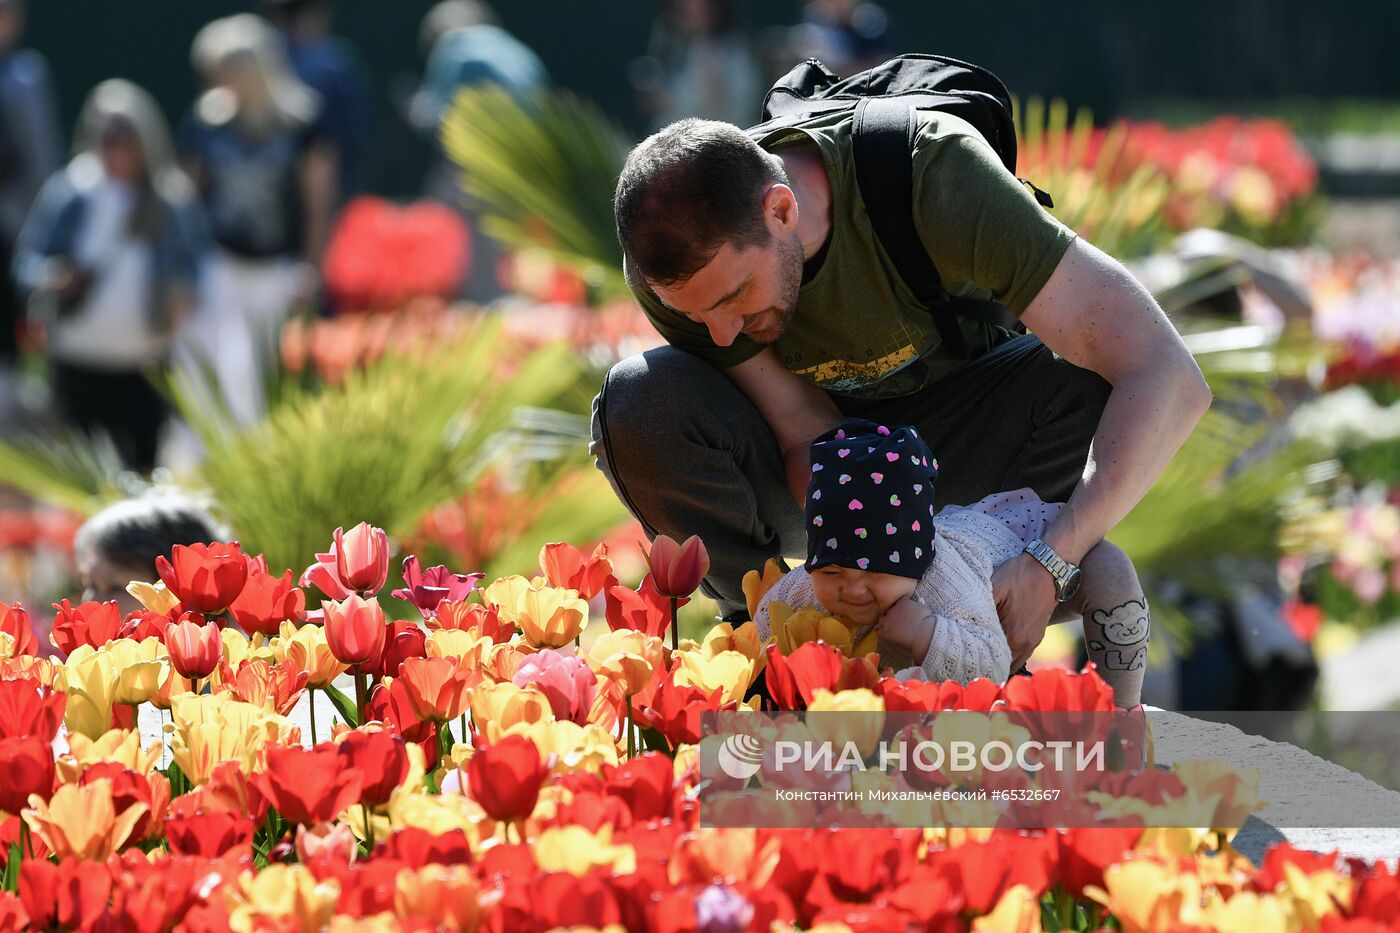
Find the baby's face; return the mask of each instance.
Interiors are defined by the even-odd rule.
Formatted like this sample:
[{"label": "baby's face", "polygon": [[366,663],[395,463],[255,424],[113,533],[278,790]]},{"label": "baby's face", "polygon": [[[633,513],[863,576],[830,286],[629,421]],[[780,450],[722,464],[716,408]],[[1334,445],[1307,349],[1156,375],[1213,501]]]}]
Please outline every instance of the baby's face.
[{"label": "baby's face", "polygon": [[916,583],[914,579],[891,574],[872,572],[828,564],[811,572],[814,593],[820,603],[830,612],[862,626],[874,623],[900,599],[913,593]]}]

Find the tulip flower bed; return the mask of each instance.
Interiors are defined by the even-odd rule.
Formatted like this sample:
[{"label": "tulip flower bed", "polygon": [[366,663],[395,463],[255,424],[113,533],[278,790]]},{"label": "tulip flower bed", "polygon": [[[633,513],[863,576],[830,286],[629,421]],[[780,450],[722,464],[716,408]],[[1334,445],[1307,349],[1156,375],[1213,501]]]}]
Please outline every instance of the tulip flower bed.
[{"label": "tulip flower bed", "polygon": [[[60,602],[52,639],[66,660],[40,659],[25,610],[11,605],[0,614],[0,853],[4,858],[0,930],[552,929],[562,927],[712,931],[808,928],[878,930],[1201,929],[1400,930],[1400,879],[1391,869],[1276,847],[1258,870],[1228,846],[1229,832],[1200,829],[708,829],[700,826],[698,723],[705,711],[739,710],[761,669],[784,707],[885,709],[1112,709],[1111,694],[1096,674],[1046,671],[1004,686],[897,682],[828,618],[798,613],[783,620],[777,643],[761,644],[753,624],[716,626],[701,643],[676,639],[673,615],[708,569],[702,544],[658,539],[640,588],[619,585],[604,547],[588,555],[562,543],[541,550],[542,577],[493,580],[403,560],[404,586],[391,593],[413,618],[387,619],[388,542],[382,531],[361,525],[335,539],[297,581],[229,543],[179,547],[156,563],[161,583],[132,583],[144,608],[122,618],[114,604]],[[1182,795],[1216,796],[1223,811],[1249,805],[1237,783],[1185,771],[1104,777],[1103,793],[1167,808]],[[289,718],[310,691],[325,691],[340,717],[303,732]],[[142,704],[169,716],[163,740],[146,746],[134,725]],[[774,572],[745,581],[755,603]],[[343,673],[355,684],[353,700],[333,683]],[[605,623],[589,626],[590,606],[602,603]],[[307,587],[327,597],[308,612]]]}]

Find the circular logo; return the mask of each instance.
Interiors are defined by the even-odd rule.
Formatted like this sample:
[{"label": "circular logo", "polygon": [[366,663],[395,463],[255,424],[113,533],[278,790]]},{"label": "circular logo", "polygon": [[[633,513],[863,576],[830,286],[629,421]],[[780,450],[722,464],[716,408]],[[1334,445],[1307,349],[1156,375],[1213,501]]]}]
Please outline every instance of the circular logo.
[{"label": "circular logo", "polygon": [[759,772],[762,762],[762,745],[756,737],[748,734],[739,733],[726,736],[717,753],[719,767],[730,777],[740,780],[746,780]]}]

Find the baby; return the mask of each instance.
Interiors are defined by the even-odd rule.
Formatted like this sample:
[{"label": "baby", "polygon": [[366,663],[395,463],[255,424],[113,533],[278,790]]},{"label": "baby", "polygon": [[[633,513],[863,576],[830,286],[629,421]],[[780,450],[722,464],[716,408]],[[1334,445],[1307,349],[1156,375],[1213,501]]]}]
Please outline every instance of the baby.
[{"label": "baby", "polygon": [[[1010,675],[1011,653],[997,614],[991,582],[993,569],[1016,556],[1044,533],[1064,504],[1043,502],[1028,488],[991,495],[967,507],[949,505],[935,512],[933,495],[938,465],[913,427],[888,428],[860,419],[850,419],[812,442],[812,474],[805,508],[809,553],[804,566],[783,576],[764,596],[755,617],[762,638],[770,635],[769,602],[783,602],[794,609],[820,608],[867,629],[876,627],[881,665],[919,668],[919,675],[935,681],[988,678],[1001,683]],[[1074,596],[1057,606],[1050,622],[1083,616],[1089,658],[1113,690],[1117,707],[1131,708],[1140,704],[1150,626],[1148,607],[1130,559],[1114,545],[1102,540],[1086,554],[1080,566],[1082,584]]]}]

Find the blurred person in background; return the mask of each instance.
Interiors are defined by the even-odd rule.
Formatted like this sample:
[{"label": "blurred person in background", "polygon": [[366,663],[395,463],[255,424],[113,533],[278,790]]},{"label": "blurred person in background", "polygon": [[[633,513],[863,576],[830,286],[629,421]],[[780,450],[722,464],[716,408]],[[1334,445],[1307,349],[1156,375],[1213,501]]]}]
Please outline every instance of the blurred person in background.
[{"label": "blurred person in background", "polygon": [[47,181],[20,235],[14,265],[15,280],[30,294],[30,312],[42,323],[57,404],[65,421],[87,431],[102,430],[110,434],[127,465],[144,472],[154,467],[159,433],[168,406],[143,371],[167,362],[175,328],[193,305],[203,227],[191,185],[175,164],[167,125],[153,99],[137,85],[118,79],[100,83],[87,97],[76,128],[73,160]]},{"label": "blurred person in background", "polygon": [[5,412],[13,398],[13,382],[18,355],[17,330],[23,316],[21,301],[8,272],[19,231],[41,186],[59,166],[61,145],[52,85],[46,60],[36,50],[20,48],[24,30],[24,5],[18,0],[0,0],[0,267],[7,271],[0,279],[0,416]]},{"label": "blurred person in background", "polygon": [[170,555],[175,546],[226,540],[227,534],[198,502],[181,493],[166,491],[153,491],[145,495],[121,501],[107,507],[90,518],[79,528],[74,543],[74,558],[80,577],[83,601],[116,601],[123,616],[140,608],[140,603],[125,590],[130,581],[155,582],[158,578],[154,563],[157,557]]},{"label": "blurred person in background", "polygon": [[839,75],[848,75],[873,67],[892,55],[889,18],[885,10],[877,4],[860,0],[810,0],[804,6],[801,24],[794,29],[792,57],[794,61],[810,57],[817,58]]},{"label": "blurred person in background", "polygon": [[265,412],[264,379],[281,328],[295,308],[314,305],[319,288],[319,268],[336,198],[337,154],[320,97],[289,70],[281,36],[263,19],[246,13],[208,23],[195,38],[192,51],[193,64],[208,85],[183,125],[179,140],[181,155],[205,205],[215,246],[209,260],[197,319],[190,335],[195,355],[211,360],[226,404],[235,418],[247,425]]},{"label": "blurred person in background", "polygon": [[655,21],[647,56],[633,63],[630,77],[653,129],[686,117],[713,119],[746,126],[759,118],[759,102],[765,87],[749,39],[730,0],[667,0]]},{"label": "blurred person in background", "polygon": [[334,141],[338,155],[338,192],[342,201],[362,189],[365,157],[374,133],[374,105],[368,87],[368,79],[361,61],[348,40],[331,34],[332,8],[328,0],[264,0],[264,12],[284,37],[286,54],[297,76],[322,97],[326,130]]},{"label": "blurred person in background", "polygon": [[505,250],[482,231],[476,207],[462,190],[462,170],[444,154],[439,139],[439,126],[456,93],[465,88],[492,85],[503,87],[522,99],[550,85],[549,74],[534,51],[501,27],[493,9],[479,0],[443,0],[428,11],[420,29],[420,46],[427,58],[423,80],[404,105],[409,124],[432,140],[435,156],[424,183],[424,195],[459,210],[470,231],[470,262],[458,296],[480,303],[487,303],[505,293],[496,273]]}]

